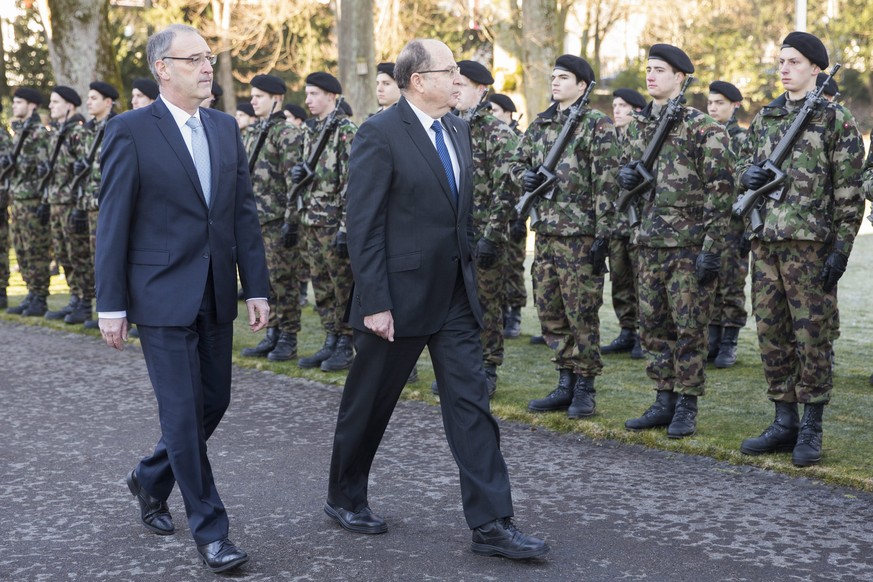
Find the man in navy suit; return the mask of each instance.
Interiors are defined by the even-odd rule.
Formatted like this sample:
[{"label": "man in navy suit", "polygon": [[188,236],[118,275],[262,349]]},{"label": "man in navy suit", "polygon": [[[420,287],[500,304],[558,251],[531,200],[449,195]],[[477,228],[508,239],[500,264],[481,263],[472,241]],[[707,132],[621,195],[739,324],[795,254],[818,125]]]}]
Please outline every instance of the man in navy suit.
[{"label": "man in navy suit", "polygon": [[347,530],[368,535],[387,532],[387,523],[369,510],[367,492],[370,467],[397,400],[420,353],[427,345],[433,361],[447,439],[459,469],[463,505],[467,524],[473,531],[473,552],[516,559],[543,556],[550,548],[541,540],[521,533],[511,522],[513,512],[508,472],[499,448],[499,429],[491,413],[481,355],[480,331],[483,313],[476,294],[470,215],[472,196],[472,159],[469,126],[449,112],[459,101],[459,70],[449,48],[436,40],[415,40],[405,46],[395,65],[395,78],[403,96],[397,104],[363,123],[351,148],[347,200],[348,245],[355,284],[349,311],[357,355],[346,381],[337,422],[325,512]]},{"label": "man in navy suit", "polygon": [[144,355],[158,404],[162,436],[151,455],[143,459],[126,479],[141,508],[141,522],[154,533],[166,535],[175,531],[166,501],[175,483],[179,484],[193,538],[206,565],[215,572],[236,568],[249,557],[228,540],[228,517],[217,491],[205,447],[230,401],[233,321],[237,314],[237,269],[246,295],[250,329],[257,332],[266,325],[269,313],[267,268],[244,147],[234,117],[199,106],[211,94],[214,57],[195,28],[173,24],[147,40],[148,64],[160,87],[160,97],[151,105],[116,117],[107,124],[101,157],[102,178],[96,252],[97,303],[101,333],[109,346],[121,350],[128,336],[129,322],[137,324]]}]

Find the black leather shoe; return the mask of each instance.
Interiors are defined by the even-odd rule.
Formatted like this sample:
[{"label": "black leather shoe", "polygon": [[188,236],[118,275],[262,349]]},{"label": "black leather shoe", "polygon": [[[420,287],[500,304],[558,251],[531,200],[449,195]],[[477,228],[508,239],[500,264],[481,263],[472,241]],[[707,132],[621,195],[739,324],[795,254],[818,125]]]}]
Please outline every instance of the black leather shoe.
[{"label": "black leather shoe", "polygon": [[517,529],[510,518],[503,518],[488,523],[473,530],[471,548],[473,552],[480,555],[493,556],[497,555],[512,559],[523,559],[540,557],[549,552],[551,548],[543,541],[538,538],[524,534]]},{"label": "black leather shoe", "polygon": [[249,558],[245,551],[238,548],[227,537],[204,545],[198,545],[197,549],[203,561],[210,570],[215,573],[224,572],[235,568],[247,562]]},{"label": "black leather shoe", "polygon": [[127,476],[127,484],[132,494],[137,498],[141,511],[141,520],[144,526],[153,532],[159,535],[170,535],[176,532],[174,526],[166,501],[162,501],[153,497],[141,487],[136,476],[134,468]]},{"label": "black leather shoe", "polygon": [[324,512],[338,523],[344,528],[355,533],[370,534],[381,534],[387,532],[387,523],[381,518],[372,513],[369,507],[365,507],[357,512],[353,512],[342,508],[329,502],[325,502],[324,508]]}]

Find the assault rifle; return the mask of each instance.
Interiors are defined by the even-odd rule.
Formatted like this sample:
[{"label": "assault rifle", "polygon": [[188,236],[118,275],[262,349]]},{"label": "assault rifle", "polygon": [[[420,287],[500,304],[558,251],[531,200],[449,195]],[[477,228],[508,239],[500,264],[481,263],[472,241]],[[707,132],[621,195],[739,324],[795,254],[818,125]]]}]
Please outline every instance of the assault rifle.
[{"label": "assault rifle", "polygon": [[84,190],[83,185],[85,180],[91,173],[94,161],[95,160],[105,132],[105,122],[98,131],[85,159],[86,167],[82,169],[79,173],[75,175],[71,184],[70,191],[74,193],[78,193],[76,196],[78,202],[84,195]]},{"label": "assault rifle", "polygon": [[0,184],[5,184],[7,180],[11,177],[12,172],[16,169],[18,159],[23,148],[24,143],[28,135],[32,131],[32,127],[34,118],[32,115],[23,123],[12,153],[10,157],[11,162],[0,171]]},{"label": "assault rifle", "polygon": [[515,207],[520,218],[526,219],[533,203],[540,197],[551,200],[554,194],[552,186],[556,180],[555,171],[580,122],[586,111],[585,108],[589,102],[591,93],[597,82],[591,81],[588,85],[585,92],[577,102],[570,107],[568,117],[560,133],[550,149],[543,163],[536,169],[536,173],[542,175],[545,179],[536,189],[530,192],[525,192]]},{"label": "assault rifle", "polygon": [[303,190],[313,181],[317,164],[327,144],[338,124],[337,115],[344,99],[341,94],[337,100],[334,110],[327,116],[321,129],[314,147],[311,151],[309,156],[303,163],[304,176],[299,183],[295,184],[289,196],[289,207],[292,200],[296,202],[296,207],[298,211],[302,209],[303,204],[302,195]]},{"label": "assault rifle", "polygon": [[815,112],[825,100],[823,93],[824,88],[842,66],[837,62],[830,71],[826,80],[807,94],[804,103],[791,125],[766,159],[754,164],[772,174],[773,178],[768,182],[756,190],[747,190],[732,206],[732,211],[735,216],[743,218],[749,217],[749,223],[752,233],[759,233],[763,227],[763,220],[761,216],[761,209],[765,202],[764,195],[780,202],[784,194],[784,189],[779,192],[775,191],[787,180],[787,174],[780,169],[782,165]]},{"label": "assault rifle", "polygon": [[37,191],[42,192],[42,203],[48,203],[48,193],[47,188],[53,176],[53,170],[67,134],[70,129],[66,124],[69,116],[69,111],[60,126],[57,138],[47,165],[47,170],[45,174],[40,180]]},{"label": "assault rifle", "polygon": [[678,95],[668,101],[663,110],[657,127],[640,160],[629,163],[642,178],[642,182],[632,190],[623,190],[619,196],[616,204],[618,211],[627,213],[628,221],[631,227],[637,226],[640,221],[634,203],[640,195],[653,189],[655,180],[653,173],[654,166],[666,139],[679,117],[684,101],[684,94],[694,79],[690,74],[685,80]]},{"label": "assault rifle", "polygon": [[260,123],[260,132],[255,147],[252,152],[248,165],[250,174],[253,173],[258,156],[266,140],[270,129],[274,124],[271,119],[277,103],[278,102],[274,101],[269,114],[266,119],[262,120]]}]

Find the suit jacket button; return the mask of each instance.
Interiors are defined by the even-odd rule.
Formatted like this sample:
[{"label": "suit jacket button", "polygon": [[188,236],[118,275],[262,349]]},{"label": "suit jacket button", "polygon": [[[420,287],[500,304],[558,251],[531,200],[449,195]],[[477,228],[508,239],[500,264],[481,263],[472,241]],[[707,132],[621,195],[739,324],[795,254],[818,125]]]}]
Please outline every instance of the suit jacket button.
[{"label": "suit jacket button", "polygon": [[455,262],[456,262],[460,259],[459,258],[458,256],[454,256],[453,258],[452,256],[452,261]]},{"label": "suit jacket button", "polygon": [[208,253],[204,253],[203,256],[204,259],[209,259],[209,255]]}]

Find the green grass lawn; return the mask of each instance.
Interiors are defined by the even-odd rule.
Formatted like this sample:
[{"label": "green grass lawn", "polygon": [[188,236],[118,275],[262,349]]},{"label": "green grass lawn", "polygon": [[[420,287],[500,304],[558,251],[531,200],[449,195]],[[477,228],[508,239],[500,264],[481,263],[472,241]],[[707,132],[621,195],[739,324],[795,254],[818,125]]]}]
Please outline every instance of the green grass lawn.
[{"label": "green grass lawn", "polygon": [[[831,483],[873,492],[873,433],[870,420],[873,415],[873,389],[868,382],[873,366],[870,355],[873,344],[873,318],[868,310],[871,290],[866,266],[873,263],[873,234],[858,236],[848,271],[839,284],[842,335],[836,344],[835,388],[832,402],[824,412],[824,458],[819,466],[799,470],[790,463],[790,453],[750,458],[739,453],[739,444],[745,437],[756,436],[772,421],[773,405],[765,398],[765,389],[752,316],[740,335],[738,364],[728,370],[707,369],[707,394],[701,400],[697,435],[683,440],[668,440],[664,429],[633,434],[622,427],[625,420],[640,415],[654,400],[653,384],[645,375],[644,362],[632,360],[625,354],[604,357],[604,374],[597,379],[597,414],[588,420],[569,420],[564,413],[532,414],[527,411],[527,401],[550,393],[557,380],[549,348],[528,344],[529,337],[539,329],[531,298],[523,313],[522,338],[507,341],[505,363],[499,370],[498,391],[491,405],[497,417],[530,425],[531,430],[547,429],[556,431],[581,433],[595,439],[606,438],[670,451],[706,455],[738,465],[753,465],[794,475],[813,477]],[[235,364],[342,386],[346,374],[298,369],[296,362],[278,363],[235,356]],[[311,306],[304,309],[299,355],[308,355],[316,351],[324,340],[316,314]],[[435,403],[429,388],[434,375],[426,352],[419,362],[420,381],[406,389],[403,397]],[[611,306],[608,281],[601,315],[603,343],[610,341],[619,331]],[[243,305],[236,326],[234,353],[259,341],[263,333],[253,336],[247,329]],[[82,328],[38,319],[1,314],[0,319],[100,335]],[[69,301],[63,276],[53,278],[50,308],[55,310]],[[9,290],[11,305],[26,293],[16,272]]]}]

